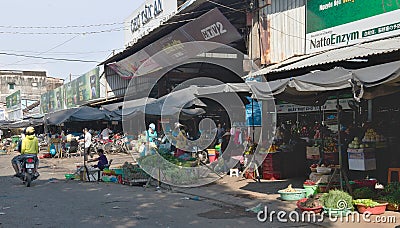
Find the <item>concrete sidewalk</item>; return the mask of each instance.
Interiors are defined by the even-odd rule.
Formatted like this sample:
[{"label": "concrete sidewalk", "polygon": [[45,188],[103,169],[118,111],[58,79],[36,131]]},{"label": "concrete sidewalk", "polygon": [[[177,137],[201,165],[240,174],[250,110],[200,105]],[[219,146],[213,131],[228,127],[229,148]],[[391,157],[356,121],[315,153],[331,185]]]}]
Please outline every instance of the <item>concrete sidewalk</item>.
[{"label": "concrete sidewalk", "polygon": [[[198,197],[208,199],[243,208],[251,208],[261,204],[263,209],[267,205],[268,212],[275,211],[275,212],[282,211],[289,213],[293,211],[299,211],[296,206],[296,202],[290,201],[284,201],[280,200],[277,191],[285,188],[291,183],[293,187],[302,188],[303,184],[303,178],[275,181],[271,181],[261,180],[261,183],[252,180],[241,178],[226,176],[216,182],[205,186],[193,188],[178,188],[174,187],[173,190],[179,192]],[[333,222],[328,217],[324,218],[323,222],[309,223],[311,222],[302,223],[296,222],[296,225],[292,222],[282,223],[275,218],[270,225],[274,227],[299,226],[316,227],[389,227],[393,228],[400,224],[400,213],[396,212],[386,211],[382,218],[387,219],[395,219],[396,223],[376,223],[377,219],[381,219],[381,217],[373,216],[370,217],[371,222],[363,221],[362,217],[359,222],[346,222],[346,220]],[[257,214],[253,215],[257,220]]]}]

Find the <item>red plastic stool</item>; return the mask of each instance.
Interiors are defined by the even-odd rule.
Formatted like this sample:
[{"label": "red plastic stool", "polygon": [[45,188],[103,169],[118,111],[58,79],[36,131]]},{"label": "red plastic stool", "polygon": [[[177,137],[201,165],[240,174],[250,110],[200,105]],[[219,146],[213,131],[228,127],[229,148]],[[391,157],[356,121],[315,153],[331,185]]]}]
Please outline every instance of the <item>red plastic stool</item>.
[{"label": "red plastic stool", "polygon": [[391,180],[392,172],[397,172],[398,174],[398,182],[400,182],[400,168],[388,168],[388,183],[391,183]]}]

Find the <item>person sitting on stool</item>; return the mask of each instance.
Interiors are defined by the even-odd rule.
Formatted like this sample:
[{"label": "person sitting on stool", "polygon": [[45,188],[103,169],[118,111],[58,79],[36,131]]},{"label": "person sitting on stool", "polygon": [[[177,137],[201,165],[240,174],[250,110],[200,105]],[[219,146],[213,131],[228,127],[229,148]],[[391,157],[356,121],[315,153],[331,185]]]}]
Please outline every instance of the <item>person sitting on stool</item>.
[{"label": "person sitting on stool", "polygon": [[97,165],[94,165],[95,168],[99,168],[101,171],[108,166],[108,160],[106,156],[104,154],[104,150],[102,149],[98,149],[97,152],[99,156],[100,157],[88,160],[88,162],[93,162],[97,161],[98,162]]}]

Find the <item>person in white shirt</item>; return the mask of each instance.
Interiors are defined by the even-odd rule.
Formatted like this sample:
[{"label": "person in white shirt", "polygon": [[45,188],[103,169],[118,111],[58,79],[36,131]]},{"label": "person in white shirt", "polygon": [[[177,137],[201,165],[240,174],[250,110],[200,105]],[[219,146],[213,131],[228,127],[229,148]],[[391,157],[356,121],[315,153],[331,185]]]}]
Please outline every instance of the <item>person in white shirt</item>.
[{"label": "person in white shirt", "polygon": [[90,154],[90,150],[92,142],[92,136],[86,127],[85,129],[84,127],[83,133],[84,131],[84,159],[86,163],[88,160],[88,155]]},{"label": "person in white shirt", "polygon": [[113,132],[107,127],[104,129],[103,129],[101,133],[102,139],[108,140],[109,139],[109,135]]}]

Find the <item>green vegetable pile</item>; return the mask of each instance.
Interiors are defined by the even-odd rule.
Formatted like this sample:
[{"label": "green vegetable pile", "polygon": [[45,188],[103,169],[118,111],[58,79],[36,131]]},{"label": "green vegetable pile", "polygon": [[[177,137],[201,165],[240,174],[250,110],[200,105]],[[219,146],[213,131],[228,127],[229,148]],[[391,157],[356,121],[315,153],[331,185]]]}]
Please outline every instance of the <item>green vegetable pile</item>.
[{"label": "green vegetable pile", "polygon": [[127,162],[125,162],[122,167],[123,169],[124,179],[127,180],[141,179],[145,179],[149,178],[149,175],[142,170],[138,165],[134,165]]},{"label": "green vegetable pile", "polygon": [[[174,158],[164,155],[162,156],[158,154],[153,154],[155,155],[150,155],[142,157],[137,160],[140,167],[154,177],[159,177],[162,181],[172,185],[190,185],[198,182],[199,178],[204,178],[206,174],[200,174],[198,169],[192,168],[190,161],[187,161],[186,165],[191,167],[185,167],[174,164],[174,162],[182,162],[178,159]],[[171,160],[171,163],[163,157],[165,156]]]},{"label": "green vegetable pile", "polygon": [[352,208],[353,199],[352,196],[345,192],[340,190],[330,190],[329,193],[325,193],[321,196],[320,200],[325,208],[338,209],[344,209],[343,205],[346,208]]},{"label": "green vegetable pile", "polygon": [[398,205],[400,205],[400,183],[398,182],[393,182],[391,183],[390,183],[386,186],[385,187],[383,196],[380,198],[385,201],[386,201],[391,204]]},{"label": "green vegetable pile", "polygon": [[367,187],[363,187],[361,188],[355,189],[353,193],[354,199],[372,199],[376,198],[376,194],[371,188]]},{"label": "green vegetable pile", "polygon": [[353,200],[353,204],[358,205],[363,205],[367,207],[372,207],[370,208],[375,207],[381,205],[381,204],[377,202],[372,200],[373,199],[356,199],[358,200]]}]

